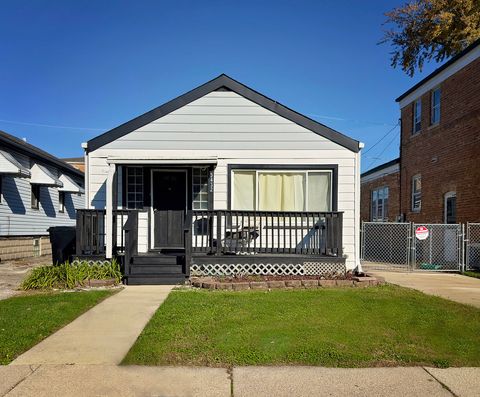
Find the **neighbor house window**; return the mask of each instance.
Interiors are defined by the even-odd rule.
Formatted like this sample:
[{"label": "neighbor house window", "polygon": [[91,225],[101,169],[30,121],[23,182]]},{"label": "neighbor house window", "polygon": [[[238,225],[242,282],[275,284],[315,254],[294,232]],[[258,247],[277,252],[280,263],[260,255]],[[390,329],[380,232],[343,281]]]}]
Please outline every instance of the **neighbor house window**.
[{"label": "neighbor house window", "polygon": [[36,184],[32,184],[31,187],[31,208],[34,209],[39,209],[40,195],[40,185]]},{"label": "neighbor house window", "polygon": [[381,187],[372,191],[371,204],[371,221],[375,221],[380,222],[388,220],[388,209],[389,193],[389,189],[386,185],[385,187]]},{"label": "neighbor house window", "polygon": [[431,94],[431,124],[433,125],[439,123],[440,119],[440,109],[441,91],[439,86],[438,88],[434,89]]},{"label": "neighbor house window", "polygon": [[413,134],[418,133],[421,129],[421,99],[419,98],[414,102],[413,107],[413,131],[412,129]]},{"label": "neighbor house window", "polygon": [[444,217],[445,219],[445,223],[450,224],[455,224],[456,222],[456,193],[454,192],[450,192],[446,194],[445,195],[444,203],[445,213]]},{"label": "neighbor house window", "polygon": [[127,173],[126,178],[127,182],[126,199],[127,209],[142,209],[144,205],[143,192],[143,167],[129,167],[126,169]]},{"label": "neighbor house window", "polygon": [[420,211],[421,207],[421,175],[417,175],[412,178],[412,211]]},{"label": "neighbor house window", "polygon": [[62,213],[65,211],[65,192],[61,191],[59,191],[59,212]]},{"label": "neighbor house window", "polygon": [[193,206],[194,210],[208,210],[208,168],[193,168],[192,175]]},{"label": "neighbor house window", "polygon": [[238,210],[283,211],[332,211],[332,171],[314,171],[307,170],[303,171],[291,170],[266,171],[262,170],[234,170],[232,178],[232,208]]}]

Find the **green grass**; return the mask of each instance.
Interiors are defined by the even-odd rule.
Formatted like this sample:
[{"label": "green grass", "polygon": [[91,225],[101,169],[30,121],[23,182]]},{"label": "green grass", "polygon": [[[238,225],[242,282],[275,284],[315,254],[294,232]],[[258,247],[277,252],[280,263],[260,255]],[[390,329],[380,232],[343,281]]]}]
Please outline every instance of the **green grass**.
[{"label": "green grass", "polygon": [[349,367],[409,365],[458,366],[480,366],[480,310],[408,289],[388,285],[369,289],[326,289],[259,292],[255,291],[237,292],[182,290],[172,292],[151,320],[125,358],[122,364],[159,365],[206,365],[210,366],[294,364]]},{"label": "green grass", "polygon": [[113,293],[111,290],[97,290],[99,291],[39,294],[19,297],[15,297],[0,301],[0,365],[8,364],[19,355],[71,321]]},{"label": "green grass", "polygon": [[462,273],[463,275],[475,278],[479,278],[480,280],[480,272],[478,271],[466,271]]}]

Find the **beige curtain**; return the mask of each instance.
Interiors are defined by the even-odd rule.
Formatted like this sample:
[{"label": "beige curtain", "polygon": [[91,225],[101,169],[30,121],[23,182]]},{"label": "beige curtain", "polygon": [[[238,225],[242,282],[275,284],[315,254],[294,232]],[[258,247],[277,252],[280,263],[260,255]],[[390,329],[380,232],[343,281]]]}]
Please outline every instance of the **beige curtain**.
[{"label": "beige curtain", "polygon": [[258,190],[259,188],[259,210],[270,211],[303,211],[305,208],[305,199],[304,195],[305,189],[305,175],[300,173],[259,173]]},{"label": "beige curtain", "polygon": [[331,211],[331,174],[323,172],[324,173],[316,173],[310,172],[308,178],[308,208],[309,211]]},{"label": "beige curtain", "polygon": [[235,171],[233,174],[233,209],[240,210],[255,210],[255,171]]}]

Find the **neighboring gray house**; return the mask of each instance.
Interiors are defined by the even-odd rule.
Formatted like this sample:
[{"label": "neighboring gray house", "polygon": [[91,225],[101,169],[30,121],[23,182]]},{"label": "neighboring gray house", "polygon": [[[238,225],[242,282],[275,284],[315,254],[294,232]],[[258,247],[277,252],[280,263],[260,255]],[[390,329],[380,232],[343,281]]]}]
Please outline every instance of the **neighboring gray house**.
[{"label": "neighboring gray house", "polygon": [[353,269],[359,266],[360,184],[360,157],[361,143],[290,109],[225,75],[221,75],[205,84],[85,143],[86,209],[79,212],[77,227],[77,256],[87,257],[120,258],[125,261],[125,276],[128,283],[153,283],[180,282],[191,274],[234,274],[240,272],[259,274],[317,274],[322,269],[344,268]]},{"label": "neighboring gray house", "polygon": [[48,153],[22,140],[0,130],[0,261],[5,260],[47,254],[51,252],[47,229],[52,226],[64,226],[75,225],[76,209],[84,207],[84,174],[72,166]]}]

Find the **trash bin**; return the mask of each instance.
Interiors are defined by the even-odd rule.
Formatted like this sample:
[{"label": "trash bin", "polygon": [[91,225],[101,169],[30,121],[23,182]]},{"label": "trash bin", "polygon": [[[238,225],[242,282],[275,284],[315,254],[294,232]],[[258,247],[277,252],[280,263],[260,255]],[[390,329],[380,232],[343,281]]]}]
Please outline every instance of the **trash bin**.
[{"label": "trash bin", "polygon": [[70,227],[68,226],[58,226],[54,227],[51,227],[48,229],[52,251],[52,261],[54,265],[62,264],[69,260],[70,257],[75,254],[76,229],[75,226]]}]

